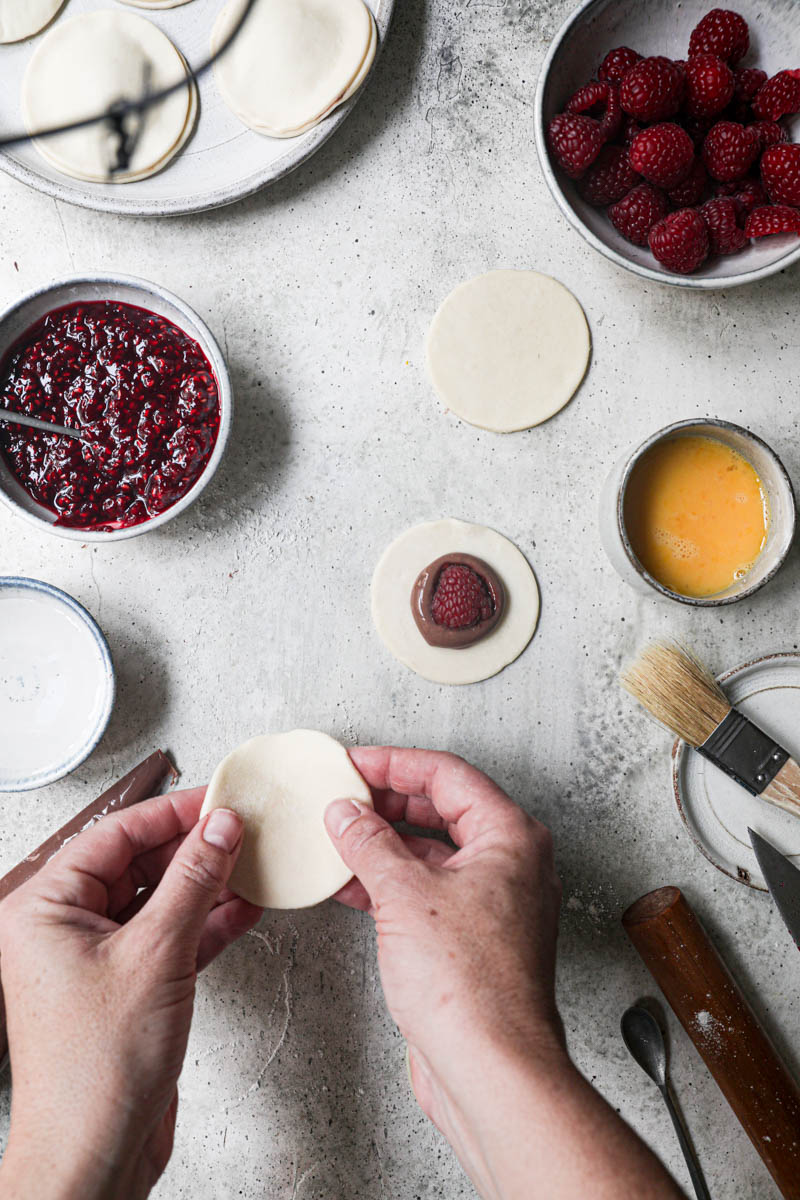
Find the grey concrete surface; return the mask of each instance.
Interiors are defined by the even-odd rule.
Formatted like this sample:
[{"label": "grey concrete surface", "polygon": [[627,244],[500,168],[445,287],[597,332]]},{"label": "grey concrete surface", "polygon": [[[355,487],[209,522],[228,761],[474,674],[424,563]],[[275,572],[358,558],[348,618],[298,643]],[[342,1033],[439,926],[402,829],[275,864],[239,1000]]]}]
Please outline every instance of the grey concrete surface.
[{"label": "grey concrete surface", "polygon": [[[223,753],[252,733],[308,725],[360,743],[383,741],[454,748],[483,766],[554,829],[565,894],[558,987],[572,1052],[587,1075],[689,1186],[659,1095],[627,1056],[617,1030],[624,1006],[656,990],[620,931],[619,916],[629,900],[668,881],[686,888],[788,1059],[798,1067],[800,962],[768,900],[723,877],[694,850],[674,810],[668,779],[669,738],[630,709],[614,682],[621,662],[650,634],[681,633],[719,669],[764,652],[797,647],[799,554],[751,604],[698,613],[633,595],[606,564],[596,534],[596,502],[603,476],[620,450],[675,418],[712,414],[747,424],[774,444],[798,482],[796,271],[729,294],[688,295],[632,277],[596,256],[561,220],[538,171],[531,130],[531,98],[540,60],[569,3],[515,0],[502,4],[402,0],[387,49],[356,112],[313,161],[265,194],[202,218],[158,222],[115,219],[65,207],[0,179],[0,300],[74,269],[120,270],[159,280],[194,304],[219,335],[229,358],[239,403],[232,442],[219,476],[195,508],[163,530],[105,549],[44,537],[0,511],[0,570],[48,579],[87,604],[109,637],[119,676],[119,700],[103,745],[72,778],[38,793],[1,797],[0,866],[3,870],[157,744],[171,748],[187,784],[203,783]],[[268,1197],[277,1200],[449,1200],[474,1195],[448,1149],[417,1110],[407,1088],[402,1041],[385,1015],[368,919],[327,904],[306,914],[272,915],[202,977],[186,1065],[174,1158],[156,1192],[160,1200]],[[371,628],[367,593],[374,562],[386,543],[409,524],[446,515],[487,523],[514,539],[535,566],[543,598],[541,626],[528,651],[500,676],[479,686],[449,690],[418,679],[388,656]],[[594,337],[592,370],[573,404],[539,430],[508,436],[481,433],[442,412],[425,380],[422,345],[428,322],[446,291],[471,274],[496,266],[537,268],[559,277],[584,302]],[[768,1200],[778,1193],[694,1050],[670,1017],[675,1087],[717,1200]],[[10,1098],[3,1085],[0,1113],[5,1128]]]}]

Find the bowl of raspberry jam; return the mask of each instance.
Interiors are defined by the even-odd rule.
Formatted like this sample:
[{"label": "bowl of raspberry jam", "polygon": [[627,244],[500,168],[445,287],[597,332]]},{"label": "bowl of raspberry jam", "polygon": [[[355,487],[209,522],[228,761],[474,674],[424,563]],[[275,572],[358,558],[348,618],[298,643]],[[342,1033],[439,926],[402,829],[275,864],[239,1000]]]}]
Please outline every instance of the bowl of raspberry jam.
[{"label": "bowl of raspberry jam", "polygon": [[0,498],[19,515],[60,536],[82,541],[120,540],[151,530],[176,516],[192,503],[211,479],[223,453],[231,421],[232,398],[228,372],[219,347],[204,322],[177,297],[151,283],[128,277],[96,276],[62,281],[25,297],[0,316],[0,407],[76,432],[76,436],[0,421]]}]

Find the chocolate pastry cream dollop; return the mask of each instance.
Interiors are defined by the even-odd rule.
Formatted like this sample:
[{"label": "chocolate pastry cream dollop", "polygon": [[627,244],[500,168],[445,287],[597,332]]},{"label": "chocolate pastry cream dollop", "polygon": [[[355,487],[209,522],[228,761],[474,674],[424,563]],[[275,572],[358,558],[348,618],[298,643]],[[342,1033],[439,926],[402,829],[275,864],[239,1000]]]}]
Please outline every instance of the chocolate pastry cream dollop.
[{"label": "chocolate pastry cream dollop", "polygon": [[412,613],[420,633],[431,646],[459,649],[475,644],[492,632],[502,617],[505,604],[503,584],[492,568],[483,560],[468,554],[456,553],[442,556],[430,564],[417,576],[411,594]]}]

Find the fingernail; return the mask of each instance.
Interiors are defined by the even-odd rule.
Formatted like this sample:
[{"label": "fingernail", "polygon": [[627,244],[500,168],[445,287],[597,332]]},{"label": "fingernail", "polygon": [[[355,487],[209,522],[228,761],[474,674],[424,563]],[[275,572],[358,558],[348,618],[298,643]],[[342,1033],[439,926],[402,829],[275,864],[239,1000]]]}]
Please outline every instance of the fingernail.
[{"label": "fingernail", "polygon": [[243,824],[240,816],[231,810],[219,809],[212,812],[203,829],[203,841],[223,850],[228,853],[232,853],[238,844],[242,834]]},{"label": "fingernail", "polygon": [[341,799],[331,803],[326,810],[325,817],[328,828],[334,837],[341,838],[349,826],[360,817],[362,811],[354,801],[349,799]]}]

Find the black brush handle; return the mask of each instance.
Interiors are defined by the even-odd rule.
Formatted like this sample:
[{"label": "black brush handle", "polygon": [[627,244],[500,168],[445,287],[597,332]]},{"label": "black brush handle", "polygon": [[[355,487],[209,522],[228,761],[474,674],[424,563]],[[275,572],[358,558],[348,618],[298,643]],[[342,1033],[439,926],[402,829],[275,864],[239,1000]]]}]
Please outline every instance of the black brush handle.
[{"label": "black brush handle", "polygon": [[697,750],[753,795],[760,795],[769,785],[790,757],[785,749],[740,712],[732,708],[724,719]]}]

